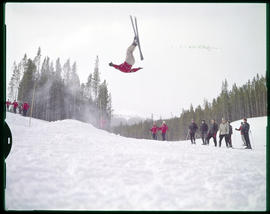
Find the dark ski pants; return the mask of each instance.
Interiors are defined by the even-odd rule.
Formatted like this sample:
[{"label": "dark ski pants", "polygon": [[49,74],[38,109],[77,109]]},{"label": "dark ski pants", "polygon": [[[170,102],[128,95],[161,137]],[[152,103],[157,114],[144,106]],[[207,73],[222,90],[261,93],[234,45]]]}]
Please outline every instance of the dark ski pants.
[{"label": "dark ski pants", "polygon": [[207,133],[202,132],[201,135],[202,140],[204,145],[206,144]]},{"label": "dark ski pants", "polygon": [[166,139],[166,133],[162,133],[162,140],[165,141]]},{"label": "dark ski pants", "polygon": [[207,144],[209,144],[210,139],[213,138],[215,146],[217,146],[217,144],[216,135],[214,134],[208,134],[206,140]]},{"label": "dark ski pants", "polygon": [[157,140],[157,134],[156,133],[152,133],[152,136],[154,140]]},{"label": "dark ski pants", "polygon": [[16,114],[16,108],[13,108],[14,113]]},{"label": "dark ski pants", "polygon": [[223,138],[225,138],[226,146],[227,148],[228,146],[228,135],[219,135],[219,147],[221,147],[221,143]]},{"label": "dark ski pants", "polygon": [[244,133],[244,136],[246,144],[247,147],[245,148],[252,149],[251,146],[250,142],[249,135],[248,133]]},{"label": "dark ski pants", "polygon": [[232,143],[231,134],[229,134],[228,137],[228,146],[231,147],[232,147]]},{"label": "dark ski pants", "polygon": [[23,116],[26,116],[27,110],[24,109],[23,112]]},{"label": "dark ski pants", "polygon": [[196,133],[190,132],[190,139],[192,144],[196,144],[195,139],[195,134]]}]

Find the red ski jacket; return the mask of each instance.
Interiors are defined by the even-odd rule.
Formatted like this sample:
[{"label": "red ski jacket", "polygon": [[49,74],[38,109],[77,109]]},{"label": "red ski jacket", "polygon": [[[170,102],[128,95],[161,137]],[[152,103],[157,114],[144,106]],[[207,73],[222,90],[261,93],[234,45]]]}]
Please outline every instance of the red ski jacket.
[{"label": "red ski jacket", "polygon": [[117,69],[125,73],[130,73],[135,72],[143,68],[135,68],[131,69],[132,66],[126,62],[125,62],[119,65],[117,65],[113,64],[112,66]]},{"label": "red ski jacket", "polygon": [[237,131],[241,131],[240,132],[242,136],[244,134],[242,130],[242,124],[239,128],[239,129],[236,128]]},{"label": "red ski jacket", "polygon": [[168,131],[168,126],[165,124],[164,124],[158,129],[162,131],[162,133],[166,133],[167,129]]},{"label": "red ski jacket", "polygon": [[23,105],[23,109],[26,110],[28,110],[29,106],[28,103],[24,103]]},{"label": "red ski jacket", "polygon": [[156,134],[159,129],[159,127],[155,126],[154,126],[149,130],[153,133]]},{"label": "red ski jacket", "polygon": [[13,102],[14,109],[15,108],[19,107],[18,106],[18,103],[17,102]]},{"label": "red ski jacket", "polygon": [[6,105],[8,106],[12,104],[11,103],[10,101],[6,101]]}]

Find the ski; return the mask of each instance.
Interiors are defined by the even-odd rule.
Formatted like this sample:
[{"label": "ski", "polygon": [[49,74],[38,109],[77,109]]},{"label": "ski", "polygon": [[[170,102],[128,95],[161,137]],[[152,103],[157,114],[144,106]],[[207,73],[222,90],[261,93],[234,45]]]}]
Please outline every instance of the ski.
[{"label": "ski", "polygon": [[135,26],[134,24],[132,16],[130,16],[131,21],[133,29],[135,36],[137,39],[138,46],[140,54],[140,57],[142,61],[144,59],[142,53],[140,43],[138,31],[137,22],[136,16],[135,19]]},{"label": "ski", "polygon": [[133,19],[131,15],[130,16],[131,21],[132,25],[132,26],[134,33],[135,37],[137,37],[136,31],[134,25]]},{"label": "ski", "polygon": [[143,60],[144,59],[142,53],[140,43],[138,30],[137,23],[137,19],[135,16],[135,24],[137,36],[138,47],[139,49],[141,60]]}]

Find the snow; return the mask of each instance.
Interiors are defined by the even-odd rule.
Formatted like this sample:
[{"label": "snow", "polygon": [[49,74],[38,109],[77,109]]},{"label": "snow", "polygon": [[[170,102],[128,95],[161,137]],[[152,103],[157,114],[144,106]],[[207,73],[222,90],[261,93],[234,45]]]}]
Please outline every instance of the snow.
[{"label": "snow", "polygon": [[[259,211],[266,210],[266,131],[267,117],[261,117],[248,119],[252,132],[251,144],[255,149],[251,150],[226,148],[224,142],[222,148],[214,147],[212,139],[209,146],[202,146],[199,138],[196,145],[191,145],[189,141],[167,142],[127,138],[94,128],[92,125],[73,120],[50,122],[35,119],[31,119],[31,127],[29,127],[29,118],[7,112],[7,122],[11,129],[13,136],[13,147],[6,161],[7,168],[6,205],[6,210],[216,210]],[[241,148],[242,144],[239,132],[235,131],[232,138],[234,147]],[[233,128],[239,128],[240,121],[232,122]]]}]

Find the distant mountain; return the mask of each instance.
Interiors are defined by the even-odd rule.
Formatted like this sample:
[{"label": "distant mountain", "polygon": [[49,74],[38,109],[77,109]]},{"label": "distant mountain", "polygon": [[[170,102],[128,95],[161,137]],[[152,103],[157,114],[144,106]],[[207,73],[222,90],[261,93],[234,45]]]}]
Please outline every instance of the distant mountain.
[{"label": "distant mountain", "polygon": [[118,126],[122,123],[124,125],[132,125],[138,123],[142,121],[148,120],[149,119],[140,116],[134,115],[115,114],[114,114],[111,121],[111,126],[113,127]]}]

